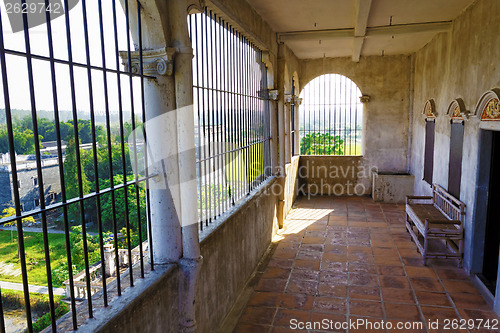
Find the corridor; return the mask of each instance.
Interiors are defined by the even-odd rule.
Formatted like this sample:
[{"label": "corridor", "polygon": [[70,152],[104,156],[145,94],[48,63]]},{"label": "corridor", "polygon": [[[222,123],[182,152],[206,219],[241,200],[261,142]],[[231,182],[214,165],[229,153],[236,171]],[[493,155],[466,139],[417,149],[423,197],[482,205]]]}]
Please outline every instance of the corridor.
[{"label": "corridor", "polygon": [[[366,197],[337,198],[320,196],[308,200],[304,198],[298,200],[286,220],[285,227],[276,240],[277,246],[267,266],[262,272],[254,291],[235,328],[235,332],[298,332],[297,328],[326,320],[331,324],[364,319],[372,323],[373,327],[364,324],[355,329],[345,329],[339,326],[321,327],[302,331],[319,332],[497,332],[492,326],[489,330],[483,326],[489,318],[489,325],[498,324],[497,318],[462,269],[458,269],[454,261],[430,260],[428,267],[424,266],[420,255],[405,228],[404,205],[379,204]],[[408,329],[396,329],[397,322],[409,325],[419,321],[424,327]],[[392,324],[392,329],[376,329],[375,325],[383,320]],[[467,329],[481,322],[470,319],[483,319],[481,329]],[[462,330],[452,327],[453,323],[467,323]],[[434,325],[439,321],[439,327],[426,328],[429,321]],[[444,329],[447,322],[449,329]]]}]

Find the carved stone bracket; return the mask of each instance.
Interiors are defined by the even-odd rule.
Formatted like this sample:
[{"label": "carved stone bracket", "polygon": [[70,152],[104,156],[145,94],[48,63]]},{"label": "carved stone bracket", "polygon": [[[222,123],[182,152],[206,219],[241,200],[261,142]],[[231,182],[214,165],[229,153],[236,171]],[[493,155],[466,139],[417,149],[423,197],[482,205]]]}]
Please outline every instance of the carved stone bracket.
[{"label": "carved stone bracket", "polygon": [[360,102],[362,103],[366,103],[370,102],[371,98],[371,96],[367,95],[362,95],[360,98]]},{"label": "carved stone bracket", "polygon": [[278,98],[278,90],[270,90],[268,91],[269,97],[269,99],[272,100],[276,101]]},{"label": "carved stone bracket", "polygon": [[294,105],[301,105],[302,101],[302,98],[299,98],[299,96],[293,96],[293,101]]},{"label": "carved stone bracket", "polygon": [[[174,56],[177,51],[175,48],[161,48],[161,49],[142,51],[143,67],[143,71],[144,75],[152,76],[156,77],[166,75],[172,75],[174,66]],[[131,58],[131,65],[132,73],[140,73],[139,51],[130,52]],[[126,71],[130,70],[129,69],[128,51],[120,51],[119,53]]]},{"label": "carved stone bracket", "polygon": [[188,5],[187,12],[188,14],[203,13],[206,5],[205,0],[189,0],[187,1]]}]

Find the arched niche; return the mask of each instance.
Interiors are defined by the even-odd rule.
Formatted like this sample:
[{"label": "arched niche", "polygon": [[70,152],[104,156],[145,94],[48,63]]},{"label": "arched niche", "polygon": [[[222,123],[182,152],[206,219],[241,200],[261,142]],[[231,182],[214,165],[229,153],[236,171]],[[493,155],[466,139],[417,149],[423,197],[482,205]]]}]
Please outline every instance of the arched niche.
[{"label": "arched niche", "polygon": [[480,128],[485,129],[491,130],[500,131],[500,89],[496,88],[488,91],[483,94],[476,105],[474,113],[480,120]]},{"label": "arched niche", "polygon": [[436,117],[437,119],[438,114],[436,110],[435,101],[432,99],[428,99],[424,105],[424,107],[422,113],[427,120],[434,120]]},{"label": "arched niche", "polygon": [[469,119],[469,111],[466,110],[465,105],[465,104],[461,98],[456,98],[449,104],[446,115],[453,121],[463,121],[467,119]]}]

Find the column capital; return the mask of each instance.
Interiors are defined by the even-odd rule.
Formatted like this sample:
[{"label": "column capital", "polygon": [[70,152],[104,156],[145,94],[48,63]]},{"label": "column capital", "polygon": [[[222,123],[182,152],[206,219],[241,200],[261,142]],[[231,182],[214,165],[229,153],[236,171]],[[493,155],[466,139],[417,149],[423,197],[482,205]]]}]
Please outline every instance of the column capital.
[{"label": "column capital", "polygon": [[269,97],[270,100],[274,100],[274,101],[278,100],[278,90],[274,89],[275,90],[270,90],[268,91]]},{"label": "column capital", "polygon": [[[146,50],[142,51],[143,67],[143,71],[144,75],[153,76],[155,77],[167,75],[169,76],[173,74],[174,64],[174,56],[177,51],[176,48],[167,47],[153,50]],[[131,61],[131,65],[132,73],[136,74],[140,73],[140,56],[139,51],[130,51]],[[127,71],[129,70],[129,66],[128,51],[120,51],[120,56],[122,59],[122,63]]]},{"label": "column capital", "polygon": [[290,94],[285,94],[284,97],[284,103],[287,104],[291,103],[293,99],[293,96]]},{"label": "column capital", "polygon": [[301,105],[302,101],[302,98],[299,98],[299,96],[293,96],[293,101],[294,105]]},{"label": "column capital", "polygon": [[367,95],[363,95],[359,97],[361,103],[366,103],[370,102],[371,98],[371,96]]}]

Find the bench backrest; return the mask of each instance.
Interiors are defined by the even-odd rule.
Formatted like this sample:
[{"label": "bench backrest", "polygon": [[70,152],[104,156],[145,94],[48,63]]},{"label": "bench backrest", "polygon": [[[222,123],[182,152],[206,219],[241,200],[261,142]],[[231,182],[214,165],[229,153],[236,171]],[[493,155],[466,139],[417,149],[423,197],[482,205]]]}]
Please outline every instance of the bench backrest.
[{"label": "bench backrest", "polygon": [[439,185],[433,183],[433,202],[436,207],[444,214],[452,220],[460,220],[463,226],[465,220],[465,204],[459,200],[454,197],[446,191]]}]

